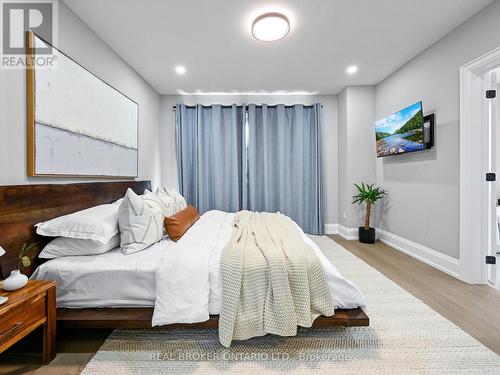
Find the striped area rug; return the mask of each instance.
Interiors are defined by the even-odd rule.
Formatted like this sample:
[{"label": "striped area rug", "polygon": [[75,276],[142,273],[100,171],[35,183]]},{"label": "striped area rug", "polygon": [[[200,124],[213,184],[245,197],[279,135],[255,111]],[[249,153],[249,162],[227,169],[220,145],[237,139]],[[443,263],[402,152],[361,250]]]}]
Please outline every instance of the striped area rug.
[{"label": "striped area rug", "polygon": [[230,349],[225,349],[219,344],[217,330],[183,330],[171,331],[149,330],[115,330],[85,368],[84,374],[208,374],[229,373],[251,374],[366,374],[500,374],[500,357],[416,298],[326,236],[312,238],[346,278],[354,282],[364,292],[368,302],[367,314],[370,318],[370,327],[301,329],[296,337],[284,338],[269,335],[264,337],[234,343]]}]

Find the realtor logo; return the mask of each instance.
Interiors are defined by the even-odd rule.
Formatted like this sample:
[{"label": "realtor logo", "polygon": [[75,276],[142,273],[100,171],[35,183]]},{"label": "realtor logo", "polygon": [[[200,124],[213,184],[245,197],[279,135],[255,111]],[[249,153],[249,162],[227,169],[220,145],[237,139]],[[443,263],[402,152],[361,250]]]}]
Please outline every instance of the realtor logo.
[{"label": "realtor logo", "polygon": [[30,30],[49,44],[41,43],[36,44],[36,56],[53,55],[53,50],[52,45],[56,43],[57,0],[40,0],[36,1],[32,0],[17,1],[9,0],[0,0],[1,8],[1,21],[2,25],[0,31],[2,35],[1,39],[2,45],[2,68],[24,68],[26,61],[26,32]]}]

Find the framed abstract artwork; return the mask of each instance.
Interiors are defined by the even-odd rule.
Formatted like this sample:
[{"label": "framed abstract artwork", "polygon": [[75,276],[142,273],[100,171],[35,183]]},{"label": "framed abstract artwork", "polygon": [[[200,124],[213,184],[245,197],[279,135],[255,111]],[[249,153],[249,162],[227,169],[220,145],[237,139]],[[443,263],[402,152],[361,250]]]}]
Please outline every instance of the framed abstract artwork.
[{"label": "framed abstract artwork", "polygon": [[28,176],[83,177],[126,178],[134,178],[138,176],[138,104],[105,82],[63,53],[52,47],[57,63],[53,66],[38,67],[32,62],[37,60],[37,48],[48,44],[32,32],[28,32],[27,54],[28,58],[27,70],[27,96]]}]

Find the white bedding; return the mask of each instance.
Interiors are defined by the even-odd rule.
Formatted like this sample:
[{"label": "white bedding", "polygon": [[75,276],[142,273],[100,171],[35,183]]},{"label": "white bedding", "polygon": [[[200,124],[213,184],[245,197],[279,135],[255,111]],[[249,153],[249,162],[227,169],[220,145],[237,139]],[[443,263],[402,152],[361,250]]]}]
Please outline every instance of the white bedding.
[{"label": "white bedding", "polygon": [[[159,265],[156,272],[156,300],[153,318],[153,326],[175,323],[193,323],[207,320],[210,314],[219,314],[222,300],[222,281],[220,269],[220,260],[222,252],[231,235],[234,214],[217,211],[206,212],[181,240],[166,253]],[[331,264],[312,240],[297,226],[304,239],[313,249],[320,260],[325,270],[325,274],[332,297],[332,301],[335,308],[353,308],[366,305],[364,297],[356,286],[342,277],[337,269]]]},{"label": "white bedding", "polygon": [[[148,307],[155,306],[153,324],[184,323],[192,323],[207,320],[210,315],[218,314],[221,306],[222,292],[222,283],[220,269],[220,260],[223,248],[230,237],[232,228],[233,214],[219,211],[209,211],[202,216],[177,243],[165,239],[145,250],[131,255],[125,255],[118,249],[100,255],[63,257],[51,260],[41,265],[33,274],[32,279],[44,279],[57,280],[57,306],[73,308],[98,307]],[[336,268],[330,263],[311,239],[303,234],[305,240],[314,250],[323,265],[335,308],[353,308],[365,305],[365,299],[357,287],[342,277]]]},{"label": "white bedding", "polygon": [[105,307],[154,307],[155,295],[155,270],[163,254],[174,242],[165,239],[143,251],[129,255],[124,255],[118,247],[102,255],[72,256],[53,259],[39,266],[30,278],[34,279],[56,280],[56,299],[58,307],[76,308]]}]

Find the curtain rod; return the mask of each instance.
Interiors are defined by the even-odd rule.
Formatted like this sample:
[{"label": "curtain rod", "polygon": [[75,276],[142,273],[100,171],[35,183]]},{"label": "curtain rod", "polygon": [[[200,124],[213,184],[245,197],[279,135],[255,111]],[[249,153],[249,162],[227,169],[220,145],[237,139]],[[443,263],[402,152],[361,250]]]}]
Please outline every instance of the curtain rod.
[{"label": "curtain rod", "polygon": [[[233,106],[231,105],[221,105],[222,108],[230,108]],[[297,105],[285,105],[285,108],[292,108],[296,106]],[[312,105],[303,105],[303,107],[307,108],[311,108],[314,106]],[[277,107],[277,105],[267,105],[268,108],[273,108]],[[202,105],[203,108],[207,108],[211,107],[211,105]],[[196,106],[185,106],[188,108],[196,108]],[[175,105],[171,108],[175,110],[177,106]],[[238,108],[239,108],[243,107],[240,105],[235,106]],[[263,105],[257,105],[259,107]],[[323,105],[320,106],[323,108]]]}]

